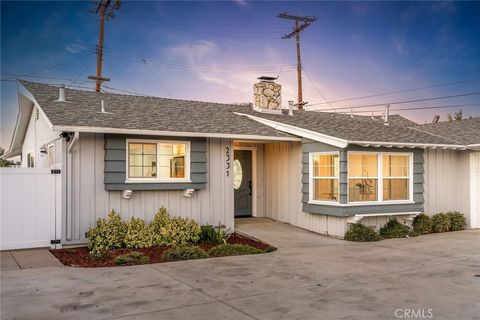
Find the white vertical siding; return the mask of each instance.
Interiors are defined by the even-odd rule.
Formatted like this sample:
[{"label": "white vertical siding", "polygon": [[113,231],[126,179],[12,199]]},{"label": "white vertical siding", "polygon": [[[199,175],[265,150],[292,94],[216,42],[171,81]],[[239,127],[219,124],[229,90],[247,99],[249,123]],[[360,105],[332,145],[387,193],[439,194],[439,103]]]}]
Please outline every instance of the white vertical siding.
[{"label": "white vertical siding", "polygon": [[467,223],[470,224],[470,181],[471,177],[470,170],[470,151],[443,150],[437,149],[427,149],[424,154],[425,164],[424,182],[425,194],[425,202],[424,206],[426,214],[432,215],[439,212],[444,212],[452,210],[457,210],[465,214],[467,218]]},{"label": "white vertical siding", "polygon": [[[192,218],[202,224],[223,224],[233,229],[234,220],[232,167],[233,157],[232,143],[230,139],[210,139],[207,144],[208,151],[208,181],[206,189],[196,190],[190,198],[182,197],[182,190],[162,191],[134,191],[129,199],[123,199],[120,191],[105,191],[104,186],[104,138],[102,134],[81,134],[79,139],[72,149],[71,182],[70,180],[71,190],[70,195],[71,211],[67,213],[65,224],[68,230],[63,238],[68,243],[80,243],[85,242],[85,233],[95,222],[99,218],[105,217],[108,212],[113,209],[119,213],[125,219],[135,216],[150,221],[161,206],[166,207],[171,215]],[[230,153],[230,175],[226,177],[226,152],[228,146]]]},{"label": "white vertical siding", "polygon": [[302,209],[302,195],[301,191],[302,185],[301,181],[302,177],[302,146],[300,142],[280,142],[278,143],[269,143],[265,145],[265,190],[266,216],[275,220],[288,223],[308,230],[337,237],[343,237],[347,229],[346,218],[306,213]]}]

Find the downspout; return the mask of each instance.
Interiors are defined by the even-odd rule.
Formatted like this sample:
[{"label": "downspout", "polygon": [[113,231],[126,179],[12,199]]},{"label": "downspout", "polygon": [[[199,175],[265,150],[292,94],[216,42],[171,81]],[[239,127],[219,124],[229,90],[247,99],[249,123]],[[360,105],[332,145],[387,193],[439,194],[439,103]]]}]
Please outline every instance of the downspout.
[{"label": "downspout", "polygon": [[66,231],[66,240],[71,242],[72,238],[72,224],[70,221],[73,215],[72,208],[72,192],[71,194],[72,186],[72,174],[71,170],[72,166],[72,149],[75,144],[79,138],[79,132],[75,132],[73,137],[67,149],[67,156],[66,171],[65,169],[66,175],[66,219],[65,223]]}]

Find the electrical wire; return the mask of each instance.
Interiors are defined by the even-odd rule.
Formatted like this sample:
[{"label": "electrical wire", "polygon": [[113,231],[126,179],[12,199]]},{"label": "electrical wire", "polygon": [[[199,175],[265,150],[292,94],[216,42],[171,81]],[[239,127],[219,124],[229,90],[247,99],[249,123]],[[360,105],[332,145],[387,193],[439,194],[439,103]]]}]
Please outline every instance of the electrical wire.
[{"label": "electrical wire", "polygon": [[68,87],[70,87],[74,85],[85,73],[93,64],[96,60],[95,56],[94,58],[91,62],[87,64],[87,65],[84,69],[79,75]]},{"label": "electrical wire", "polygon": [[331,103],[335,103],[356,100],[382,96],[408,92],[423,90],[427,89],[453,85],[457,84],[473,82],[477,82],[480,81],[480,77],[475,79],[462,80],[458,81],[445,83],[435,85],[416,88],[406,89],[381,93],[374,94],[362,96],[343,99],[327,101],[326,102],[312,103],[307,106],[312,106]]},{"label": "electrical wire", "polygon": [[[414,107],[404,108],[392,109],[388,110],[391,112],[402,111],[409,111],[422,110],[435,109],[456,108],[463,108],[467,107],[480,106],[480,103],[473,103],[469,104],[465,104],[445,105],[438,106]],[[379,109],[381,110],[364,110],[344,111],[345,112],[339,111],[342,113],[368,113],[383,112],[383,110]],[[328,112],[328,110],[324,110],[323,112]],[[323,111],[315,111],[317,112],[321,112]]]},{"label": "electrical wire", "polygon": [[[310,81],[317,92],[325,101],[328,101],[322,94],[320,91],[317,87],[313,80],[310,76],[308,72],[303,68],[304,69],[302,69],[307,76],[307,77]],[[332,106],[332,104],[327,102],[329,106],[330,106],[334,113],[335,111],[336,113],[336,109]]]},{"label": "electrical wire", "polygon": [[172,96],[168,89],[166,87],[163,83],[159,76],[152,70],[144,58],[143,61],[143,62],[147,68],[157,80],[168,95],[171,99],[172,97]]}]

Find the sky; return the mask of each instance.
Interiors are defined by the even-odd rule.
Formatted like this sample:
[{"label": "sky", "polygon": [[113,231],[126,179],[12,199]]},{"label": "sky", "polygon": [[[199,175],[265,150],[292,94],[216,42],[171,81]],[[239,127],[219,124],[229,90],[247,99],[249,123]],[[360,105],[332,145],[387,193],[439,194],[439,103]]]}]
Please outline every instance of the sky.
[{"label": "sky", "polygon": [[[280,38],[292,30],[292,21],[276,18],[282,12],[320,17],[301,34],[304,94],[304,101],[311,103],[310,109],[348,112],[350,110],[383,113],[384,106],[356,108],[363,105],[391,103],[391,110],[417,122],[430,122],[436,113],[445,121],[446,115],[462,109],[465,116],[480,116],[480,95],[397,104],[397,102],[480,92],[480,2],[380,2],[258,1],[239,0],[202,2],[124,1],[114,17],[105,23],[104,76],[112,79],[103,88],[109,92],[127,91],[162,97],[232,103],[253,102],[253,85],[261,75],[279,76],[278,82],[282,85],[283,104],[296,99],[296,61],[295,40]],[[98,36],[98,16],[93,12],[96,6],[90,1],[33,2],[19,1],[1,1],[1,54],[0,145],[8,150],[18,110],[16,78],[39,82],[72,85],[72,87],[94,88],[94,83],[86,78],[95,73]],[[324,102],[424,87],[429,88],[328,104]],[[439,106],[455,106],[450,108],[398,111],[394,109]]]}]

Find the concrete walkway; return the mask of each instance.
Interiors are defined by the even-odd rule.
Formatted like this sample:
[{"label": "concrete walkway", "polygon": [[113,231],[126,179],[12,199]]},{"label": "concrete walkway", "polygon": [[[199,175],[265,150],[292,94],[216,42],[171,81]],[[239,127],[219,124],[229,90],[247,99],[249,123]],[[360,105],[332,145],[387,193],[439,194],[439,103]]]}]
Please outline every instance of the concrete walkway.
[{"label": "concrete walkway", "polygon": [[15,270],[36,268],[53,267],[58,267],[63,265],[45,248],[39,249],[17,250],[5,251],[1,251],[0,261],[1,271],[10,271]]},{"label": "concrete walkway", "polygon": [[278,247],[277,251],[266,254],[209,259],[128,267],[87,269],[63,267],[3,271],[1,275],[1,319],[255,319],[405,319],[405,310],[420,310],[427,316],[430,309],[434,319],[480,319],[480,231],[469,231],[431,235],[408,239],[397,239],[365,244],[348,242],[325,237],[284,224],[265,220],[242,220],[237,221],[238,230],[263,239]]}]

